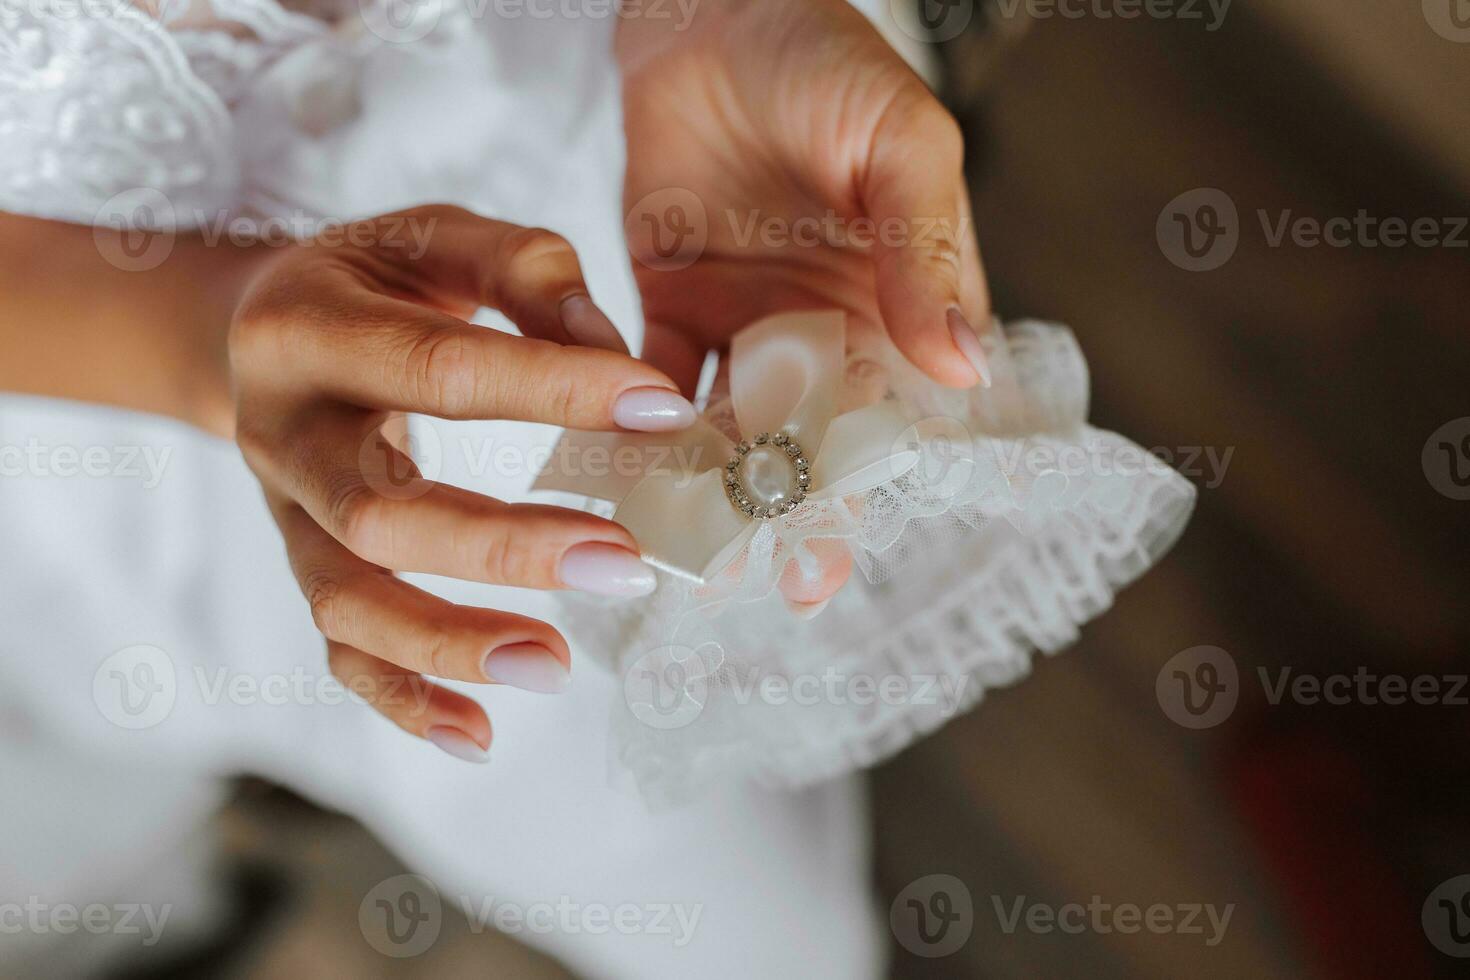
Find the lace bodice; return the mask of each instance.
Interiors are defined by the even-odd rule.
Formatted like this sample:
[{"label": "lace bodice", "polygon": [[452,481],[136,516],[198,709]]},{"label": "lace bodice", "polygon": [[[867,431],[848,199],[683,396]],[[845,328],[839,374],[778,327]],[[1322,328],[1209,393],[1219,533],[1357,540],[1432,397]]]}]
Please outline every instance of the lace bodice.
[{"label": "lace bodice", "polygon": [[0,209],[80,223],[95,223],[113,199],[144,189],[157,192],[168,205],[138,219],[148,224],[183,228],[239,212],[278,210],[280,195],[262,190],[271,182],[252,170],[249,146],[283,128],[308,141],[352,121],[358,111],[357,88],[364,56],[392,40],[374,32],[373,6],[293,12],[270,0],[163,0],[156,9],[131,5],[125,0],[22,0],[0,5],[0,146]]}]

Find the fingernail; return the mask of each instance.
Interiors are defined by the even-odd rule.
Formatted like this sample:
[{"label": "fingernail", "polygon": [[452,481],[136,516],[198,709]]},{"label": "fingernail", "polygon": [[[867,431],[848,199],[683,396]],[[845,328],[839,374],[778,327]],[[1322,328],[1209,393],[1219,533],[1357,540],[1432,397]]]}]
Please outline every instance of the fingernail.
[{"label": "fingernail", "polygon": [[799,620],[809,620],[813,619],[826,609],[831,601],[831,597],[816,603],[804,603],[787,600],[786,604],[793,617]]},{"label": "fingernail", "polygon": [[634,552],[614,544],[594,542],[573,546],[562,557],[559,569],[560,578],[567,587],[597,595],[623,597],[638,597],[648,595],[656,589],[657,582],[654,570]]},{"label": "fingernail", "polygon": [[980,377],[982,387],[991,388],[992,378],[989,364],[978,335],[958,307],[951,307],[947,313],[947,321],[954,343]]},{"label": "fingernail", "polygon": [[567,298],[559,305],[564,328],[579,345],[603,349],[625,354],[629,353],[628,347],[613,323],[588,296],[579,294]]},{"label": "fingernail", "polygon": [[637,431],[656,432],[684,429],[695,421],[696,413],[691,403],[676,392],[662,388],[644,387],[631,389],[622,393],[615,402],[613,409],[613,418],[616,424],[625,429]]},{"label": "fingernail", "polygon": [[497,647],[486,654],[482,663],[482,673],[491,681],[536,693],[559,693],[566,688],[570,680],[569,669],[548,648],[538,643],[524,642]]},{"label": "fingernail", "polygon": [[472,739],[467,733],[450,726],[433,726],[426,731],[426,738],[437,747],[449,755],[467,762],[481,764],[488,762],[488,751]]}]

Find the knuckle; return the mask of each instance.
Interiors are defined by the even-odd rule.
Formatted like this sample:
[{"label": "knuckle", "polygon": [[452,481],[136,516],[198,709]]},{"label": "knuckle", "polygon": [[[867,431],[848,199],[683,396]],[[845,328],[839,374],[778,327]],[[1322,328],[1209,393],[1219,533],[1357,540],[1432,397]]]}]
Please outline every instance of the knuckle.
[{"label": "knuckle", "polygon": [[462,330],[447,328],[431,332],[415,339],[404,356],[404,383],[409,386],[409,394],[414,403],[435,406],[438,412],[450,418],[469,414],[477,400],[479,379],[472,346]]},{"label": "knuckle", "polygon": [[330,525],[339,541],[353,553],[369,561],[375,562],[386,557],[387,542],[390,530],[387,509],[389,502],[378,494],[355,473],[348,472],[335,479],[328,493],[327,513]]},{"label": "knuckle", "polygon": [[329,639],[338,640],[344,635],[343,608],[343,585],[338,577],[324,570],[317,569],[309,572],[302,577],[302,588],[314,623],[319,632]]},{"label": "knuckle", "polygon": [[607,414],[599,408],[611,400],[608,390],[608,372],[596,371],[596,365],[552,344],[543,349],[525,378],[528,394],[542,417],[554,424],[571,425]]},{"label": "knuckle", "polygon": [[506,416],[520,420],[562,425],[584,424],[606,414],[597,407],[608,398],[606,386],[595,372],[589,371],[586,362],[553,343],[531,339],[519,339],[514,346],[514,355],[496,361],[494,375],[483,380],[491,389],[496,407]]},{"label": "knuckle", "polygon": [[537,265],[549,258],[562,256],[573,251],[571,244],[561,235],[544,228],[534,227],[524,227],[513,230],[502,239],[497,257],[497,263],[502,276],[512,281],[526,275]]},{"label": "knuckle", "polygon": [[230,326],[228,348],[232,367],[237,371],[257,361],[264,360],[273,364],[277,359],[291,326],[290,306],[278,300],[273,294],[275,290],[267,289],[248,298],[238,310]]},{"label": "knuckle", "polygon": [[941,276],[950,281],[957,282],[960,275],[962,260],[961,248],[957,242],[945,237],[935,237],[919,251],[928,272]]},{"label": "knuckle", "polygon": [[452,639],[449,630],[442,625],[436,623],[425,638],[419,656],[418,667],[421,673],[426,673],[436,677],[450,677],[454,676],[451,666]]},{"label": "knuckle", "polygon": [[497,522],[497,528],[485,553],[485,567],[487,576],[493,583],[509,585],[532,585],[541,581],[541,560],[531,536],[527,534],[513,522]]},{"label": "knuckle", "polygon": [[548,416],[559,421],[570,421],[578,418],[583,414],[584,392],[576,385],[565,379],[558,379],[557,383],[550,385],[545,394],[547,400],[546,409]]}]

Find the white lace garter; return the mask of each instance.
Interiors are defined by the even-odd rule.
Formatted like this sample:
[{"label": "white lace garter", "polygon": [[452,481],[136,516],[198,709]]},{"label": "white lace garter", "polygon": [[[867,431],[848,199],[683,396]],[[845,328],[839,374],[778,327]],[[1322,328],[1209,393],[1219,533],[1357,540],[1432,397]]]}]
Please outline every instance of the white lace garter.
[{"label": "white lace garter", "polygon": [[[1089,376],[1073,335],[1065,327],[1024,321],[995,332],[988,344],[995,384],[990,389],[958,393],[935,386],[891,351],[838,354],[835,403],[812,412],[822,385],[809,350],[770,343],[770,320],[735,338],[728,395],[712,398],[698,429],[677,439],[567,433],[536,488],[576,492],[616,503],[615,518],[629,526],[660,573],[656,593],[633,604],[567,595],[568,627],[579,647],[602,658],[624,681],[612,722],[615,776],[630,776],[653,806],[677,804],[710,783],[742,778],[795,787],[879,762],[977,703],[986,690],[1024,677],[1033,651],[1055,652],[1075,639],[1079,625],[1109,607],[1113,594],[1153,564],[1180,534],[1195,501],[1193,486],[1137,444],[1086,424]],[[861,569],[819,616],[806,621],[790,614],[775,585],[792,560],[805,569],[816,560],[808,545],[819,540],[842,542]],[[775,332],[809,337],[823,318],[806,314],[776,319]],[[794,445],[809,459],[804,469],[780,467],[780,451]],[[825,413],[833,420],[814,433],[810,419]]]}]

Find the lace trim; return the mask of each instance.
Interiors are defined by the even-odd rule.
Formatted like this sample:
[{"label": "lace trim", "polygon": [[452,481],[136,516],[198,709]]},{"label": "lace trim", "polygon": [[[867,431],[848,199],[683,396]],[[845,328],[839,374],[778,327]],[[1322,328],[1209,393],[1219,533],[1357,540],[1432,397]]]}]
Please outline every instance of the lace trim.
[{"label": "lace trim", "polygon": [[[853,352],[848,382],[881,377],[891,391],[962,420],[976,468],[959,492],[936,493],[920,479],[902,478],[856,499],[834,502],[800,527],[757,535],[745,559],[778,570],[807,536],[847,538],[867,580],[849,583],[819,618],[807,624],[789,618],[768,575],[740,594],[705,596],[661,577],[660,589],[646,603],[619,606],[573,599],[567,605],[583,649],[604,652],[623,683],[623,704],[613,709],[614,772],[633,781],[652,805],[675,805],[712,783],[743,779],[794,787],[879,761],[980,701],[984,690],[1025,677],[1034,651],[1054,652],[1075,639],[1079,625],[1110,606],[1113,594],[1157,560],[1183,528],[1194,501],[1193,486],[1127,439],[1087,426],[1087,368],[1070,330],[1027,321],[993,333],[994,388],[971,402],[939,389],[880,352]],[[821,685],[834,670],[841,679],[914,686],[927,682],[944,697],[861,704],[845,699],[772,704],[758,694],[762,683]]]},{"label": "lace trim", "polygon": [[[832,633],[808,655],[781,653],[774,662],[729,661],[689,665],[690,672],[712,666],[694,694],[703,702],[689,726],[664,731],[620,705],[614,712],[615,768],[655,807],[675,806],[733,778],[774,786],[799,787],[880,762],[978,704],[987,690],[1012,684],[1029,675],[1034,653],[1054,654],[1076,640],[1080,625],[1109,608],[1115,593],[1143,573],[1172,545],[1185,525],[1195,497],[1192,485],[1173,474],[1149,479],[1121,514],[1061,512],[1023,535],[1005,527],[972,543],[931,554],[931,568],[876,587],[851,583],[810,628],[790,631],[784,646],[799,647],[824,631]],[[754,691],[774,677],[787,685],[805,677],[812,685],[827,675],[843,684],[869,677],[875,690],[888,678],[906,684],[906,700],[893,702],[848,703],[764,703]],[[863,607],[876,603],[886,612],[876,616]],[[624,671],[640,669],[634,657]]]}]

